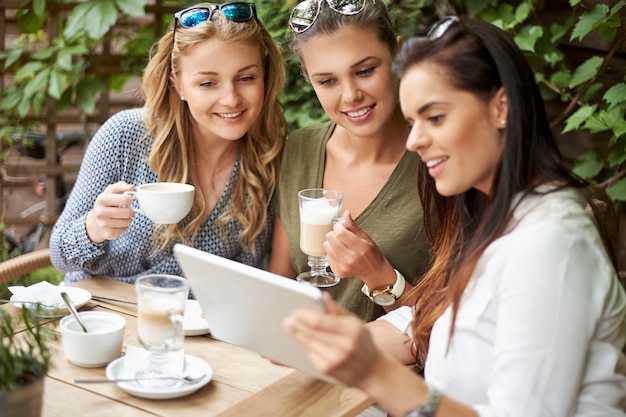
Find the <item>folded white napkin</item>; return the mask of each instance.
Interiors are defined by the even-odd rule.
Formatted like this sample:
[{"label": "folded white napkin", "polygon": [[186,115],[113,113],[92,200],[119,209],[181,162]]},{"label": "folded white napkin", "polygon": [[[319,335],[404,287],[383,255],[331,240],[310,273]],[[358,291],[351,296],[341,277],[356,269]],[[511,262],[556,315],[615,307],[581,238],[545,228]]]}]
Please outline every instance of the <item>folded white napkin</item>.
[{"label": "folded white napkin", "polygon": [[21,302],[27,301],[36,303],[40,303],[45,306],[65,306],[64,302],[60,294],[63,288],[54,285],[46,281],[42,281],[26,287],[22,286],[12,286],[8,287],[9,291],[15,296],[16,301]]},{"label": "folded white napkin", "polygon": [[[127,345],[125,349],[125,354],[122,368],[119,375],[116,375],[116,378],[134,378],[137,372],[148,367],[150,353],[147,350],[137,346]],[[169,359],[169,374],[176,376],[182,375],[184,368],[184,350],[177,351],[168,353]]]}]

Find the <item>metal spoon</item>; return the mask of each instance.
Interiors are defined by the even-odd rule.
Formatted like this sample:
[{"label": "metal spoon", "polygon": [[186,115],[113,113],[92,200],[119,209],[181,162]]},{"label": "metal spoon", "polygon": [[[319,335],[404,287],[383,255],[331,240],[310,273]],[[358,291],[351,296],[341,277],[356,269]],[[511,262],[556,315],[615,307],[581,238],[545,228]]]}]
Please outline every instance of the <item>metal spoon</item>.
[{"label": "metal spoon", "polygon": [[85,333],[89,333],[84,323],[80,317],[71,300],[69,296],[66,292],[61,292],[61,296],[66,305],[71,313],[75,318]]},{"label": "metal spoon", "polygon": [[207,375],[204,373],[195,373],[180,377],[174,376],[155,377],[141,378],[127,378],[105,379],[76,379],[72,382],[77,383],[107,383],[130,382],[138,381],[159,380],[174,380],[181,381],[187,384],[193,384],[197,383],[203,379]]}]

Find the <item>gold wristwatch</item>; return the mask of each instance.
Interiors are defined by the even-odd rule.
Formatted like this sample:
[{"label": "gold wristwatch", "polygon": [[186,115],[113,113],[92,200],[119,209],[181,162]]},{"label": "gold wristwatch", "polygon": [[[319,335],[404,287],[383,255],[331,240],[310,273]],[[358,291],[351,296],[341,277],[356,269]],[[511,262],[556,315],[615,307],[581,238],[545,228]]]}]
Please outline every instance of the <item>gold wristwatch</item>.
[{"label": "gold wristwatch", "polygon": [[377,289],[370,292],[366,284],[360,290],[375,303],[381,306],[388,306],[392,305],[400,298],[404,291],[405,287],[405,278],[399,271],[394,269],[396,273],[396,281],[393,286],[389,285],[381,289]]}]

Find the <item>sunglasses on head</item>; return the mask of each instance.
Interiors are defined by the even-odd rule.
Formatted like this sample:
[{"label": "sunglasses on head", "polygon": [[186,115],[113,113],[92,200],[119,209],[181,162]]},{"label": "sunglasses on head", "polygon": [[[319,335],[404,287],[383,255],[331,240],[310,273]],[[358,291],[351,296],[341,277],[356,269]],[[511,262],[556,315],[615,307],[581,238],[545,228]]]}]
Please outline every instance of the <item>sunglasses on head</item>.
[{"label": "sunglasses on head", "polygon": [[173,38],[175,35],[176,27],[178,22],[182,28],[191,28],[203,22],[209,21],[212,17],[214,11],[220,11],[228,20],[240,23],[249,21],[253,19],[257,19],[256,9],[254,3],[242,2],[232,2],[205,7],[203,6],[195,6],[179,11],[174,14],[175,21],[173,31]]},{"label": "sunglasses on head", "polygon": [[318,17],[321,9],[321,3],[325,1],[332,10],[340,14],[348,16],[360,13],[364,8],[366,0],[306,0],[299,3],[293,10],[289,19],[289,27],[296,33],[303,33],[311,27]]},{"label": "sunglasses on head", "polygon": [[485,47],[484,43],[480,37],[476,34],[462,21],[460,17],[456,16],[446,16],[438,22],[433,25],[429,30],[426,35],[427,39],[434,40],[441,38],[452,26],[456,24],[460,24],[464,31],[477,41],[481,46]]}]

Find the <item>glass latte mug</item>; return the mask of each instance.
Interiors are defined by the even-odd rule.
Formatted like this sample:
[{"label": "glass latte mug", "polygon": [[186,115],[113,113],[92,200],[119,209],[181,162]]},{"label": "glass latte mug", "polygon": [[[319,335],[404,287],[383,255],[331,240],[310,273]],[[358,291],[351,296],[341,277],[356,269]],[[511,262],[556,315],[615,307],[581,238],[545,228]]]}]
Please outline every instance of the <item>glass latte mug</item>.
[{"label": "glass latte mug", "polygon": [[338,284],[339,280],[328,268],[328,262],[325,250],[323,246],[326,234],[331,231],[334,223],[341,220],[340,215],[342,205],[343,195],[340,191],[319,188],[301,190],[298,194],[300,221],[300,248],[308,257],[308,264],[311,269],[297,276],[297,281],[308,283],[318,287],[328,287]]},{"label": "glass latte mug", "polygon": [[160,387],[177,384],[176,379],[166,379],[166,377],[179,375],[170,375],[168,353],[183,349],[184,339],[184,311],[189,292],[189,284],[187,280],[181,277],[172,275],[155,274],[140,277],[136,280],[135,285],[137,294],[138,322],[138,335],[142,346],[150,352],[149,366],[137,372],[136,377],[141,379],[154,378],[162,378],[140,381],[145,385]]}]

